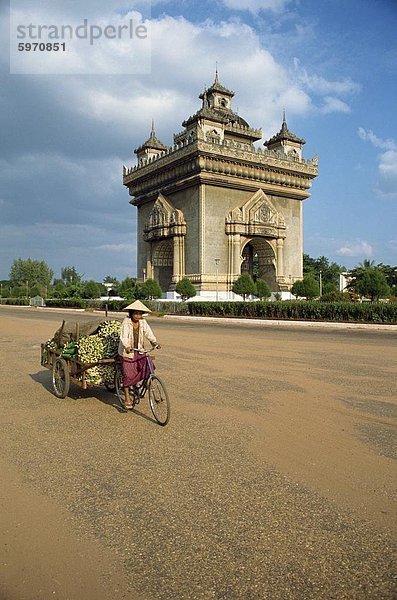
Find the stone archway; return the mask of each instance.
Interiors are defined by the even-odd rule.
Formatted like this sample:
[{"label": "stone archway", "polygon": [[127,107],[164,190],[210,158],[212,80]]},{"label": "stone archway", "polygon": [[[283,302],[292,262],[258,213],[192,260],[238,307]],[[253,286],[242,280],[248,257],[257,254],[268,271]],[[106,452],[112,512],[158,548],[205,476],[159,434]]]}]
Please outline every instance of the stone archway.
[{"label": "stone archway", "polygon": [[265,195],[264,190],[260,189],[241,205],[230,211],[226,218],[225,231],[228,236],[228,274],[230,287],[244,269],[267,281],[272,291],[278,291],[284,280],[284,240],[286,236],[286,226],[284,216],[275,206],[270,198]]},{"label": "stone archway", "polygon": [[168,238],[153,244],[152,264],[154,280],[155,278],[158,282],[163,292],[166,292],[169,288],[172,280],[173,272],[173,256],[174,252],[172,238]]},{"label": "stone archway", "polygon": [[270,241],[259,237],[248,240],[243,247],[242,252],[242,257],[241,272],[247,271],[255,281],[258,278],[264,279],[268,284],[272,291],[278,290],[276,266],[276,257],[275,252]]}]

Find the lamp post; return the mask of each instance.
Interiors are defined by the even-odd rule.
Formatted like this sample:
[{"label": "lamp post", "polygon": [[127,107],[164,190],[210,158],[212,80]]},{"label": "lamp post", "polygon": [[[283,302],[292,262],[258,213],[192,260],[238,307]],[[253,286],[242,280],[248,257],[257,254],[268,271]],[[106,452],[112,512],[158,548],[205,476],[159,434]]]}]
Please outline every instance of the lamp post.
[{"label": "lamp post", "polygon": [[28,299],[29,296],[29,283],[27,279],[26,281],[26,295]]},{"label": "lamp post", "polygon": [[220,260],[219,258],[215,258],[214,260],[216,265],[216,302],[218,302],[218,268]]},{"label": "lamp post", "polygon": [[320,270],[319,273],[319,294],[321,298],[322,295],[322,270]]}]

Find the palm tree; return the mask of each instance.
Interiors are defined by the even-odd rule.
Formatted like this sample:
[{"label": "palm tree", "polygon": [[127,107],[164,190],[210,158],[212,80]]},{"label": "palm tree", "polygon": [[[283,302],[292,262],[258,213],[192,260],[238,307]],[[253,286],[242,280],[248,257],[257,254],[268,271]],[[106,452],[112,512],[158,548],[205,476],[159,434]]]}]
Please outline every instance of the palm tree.
[{"label": "palm tree", "polygon": [[371,269],[375,268],[375,261],[373,260],[365,259],[360,263],[359,263],[355,270],[360,270],[360,271],[364,270]]}]

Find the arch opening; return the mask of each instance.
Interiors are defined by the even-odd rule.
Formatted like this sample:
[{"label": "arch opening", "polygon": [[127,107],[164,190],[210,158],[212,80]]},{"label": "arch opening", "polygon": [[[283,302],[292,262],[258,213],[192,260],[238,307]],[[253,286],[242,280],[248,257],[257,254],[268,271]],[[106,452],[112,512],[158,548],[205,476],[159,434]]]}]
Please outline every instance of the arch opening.
[{"label": "arch opening", "polygon": [[172,240],[169,238],[156,243],[153,249],[152,261],[153,267],[154,277],[158,282],[163,292],[168,291],[172,280],[173,270],[173,249]]},{"label": "arch opening", "polygon": [[254,238],[247,241],[242,250],[242,259],[241,272],[247,271],[255,281],[259,278],[264,279],[268,284],[272,291],[278,291],[278,286],[276,280],[276,260],[275,253],[269,241],[263,238]]}]

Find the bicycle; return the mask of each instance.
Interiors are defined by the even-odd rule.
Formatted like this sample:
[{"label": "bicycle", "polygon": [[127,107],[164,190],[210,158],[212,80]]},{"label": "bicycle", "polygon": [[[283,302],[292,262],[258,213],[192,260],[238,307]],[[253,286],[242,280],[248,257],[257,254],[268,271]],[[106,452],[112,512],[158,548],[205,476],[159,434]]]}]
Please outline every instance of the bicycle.
[{"label": "bicycle", "polygon": [[[149,350],[139,350],[135,348],[132,350],[146,356],[146,375],[142,381],[130,387],[131,397],[133,408],[143,399],[148,390],[148,394],[150,407],[154,417],[161,426],[165,426],[169,422],[170,416],[170,403],[167,391],[165,385],[159,377],[154,374],[153,364],[148,355],[156,348],[156,346]],[[115,379],[115,388],[117,398],[123,409],[127,410],[125,404],[122,367],[120,363],[116,366]]]}]

